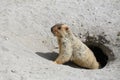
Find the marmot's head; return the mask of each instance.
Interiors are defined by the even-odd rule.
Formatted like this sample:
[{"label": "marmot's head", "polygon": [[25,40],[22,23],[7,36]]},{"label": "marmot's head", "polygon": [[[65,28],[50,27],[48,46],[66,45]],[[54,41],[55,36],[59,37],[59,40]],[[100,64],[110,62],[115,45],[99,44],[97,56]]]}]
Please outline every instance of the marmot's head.
[{"label": "marmot's head", "polygon": [[53,35],[59,37],[64,36],[68,34],[69,28],[66,24],[56,24],[51,28],[51,33],[52,31]]}]

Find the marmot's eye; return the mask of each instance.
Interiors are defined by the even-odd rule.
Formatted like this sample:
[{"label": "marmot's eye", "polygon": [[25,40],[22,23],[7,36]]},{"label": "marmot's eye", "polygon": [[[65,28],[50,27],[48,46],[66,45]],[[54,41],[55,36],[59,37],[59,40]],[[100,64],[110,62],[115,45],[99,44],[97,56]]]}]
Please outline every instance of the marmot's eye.
[{"label": "marmot's eye", "polygon": [[61,28],[62,27],[58,27],[59,31]]}]

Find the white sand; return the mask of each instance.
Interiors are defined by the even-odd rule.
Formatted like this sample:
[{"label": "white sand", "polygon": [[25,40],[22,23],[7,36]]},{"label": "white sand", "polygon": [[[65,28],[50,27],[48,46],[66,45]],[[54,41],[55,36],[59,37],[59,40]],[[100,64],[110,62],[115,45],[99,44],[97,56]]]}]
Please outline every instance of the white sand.
[{"label": "white sand", "polygon": [[[0,0],[0,80],[120,80],[120,47],[120,37],[116,35],[120,32],[120,1],[118,0]],[[53,48],[57,47],[57,45],[56,38],[51,34],[50,29],[55,23],[60,23],[58,22],[63,22],[68,24],[77,36],[80,32],[83,36],[88,30],[91,34],[93,34],[97,35],[103,32],[107,35],[106,39],[110,41],[110,44],[107,44],[113,51],[116,57],[115,61],[109,63],[105,68],[97,70],[88,70],[80,68],[75,68],[68,65],[58,65],[53,63],[53,61],[56,57],[56,54],[51,52],[53,51],[57,51]]]}]

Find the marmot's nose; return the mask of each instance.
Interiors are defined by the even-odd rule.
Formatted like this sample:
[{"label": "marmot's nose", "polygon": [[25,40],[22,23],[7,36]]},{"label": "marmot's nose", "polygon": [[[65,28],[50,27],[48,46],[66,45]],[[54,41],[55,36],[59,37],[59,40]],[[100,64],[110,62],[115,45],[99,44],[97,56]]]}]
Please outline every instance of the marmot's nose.
[{"label": "marmot's nose", "polygon": [[53,28],[52,26],[51,31],[53,34]]}]

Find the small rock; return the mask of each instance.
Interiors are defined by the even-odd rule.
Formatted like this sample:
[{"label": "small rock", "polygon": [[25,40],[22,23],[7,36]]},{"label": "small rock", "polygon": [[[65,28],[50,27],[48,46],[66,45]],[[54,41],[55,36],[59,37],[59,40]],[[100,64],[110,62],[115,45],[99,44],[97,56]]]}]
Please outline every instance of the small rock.
[{"label": "small rock", "polygon": [[109,21],[108,23],[113,23]]},{"label": "small rock", "polygon": [[12,73],[16,73],[16,70],[11,70]]}]

